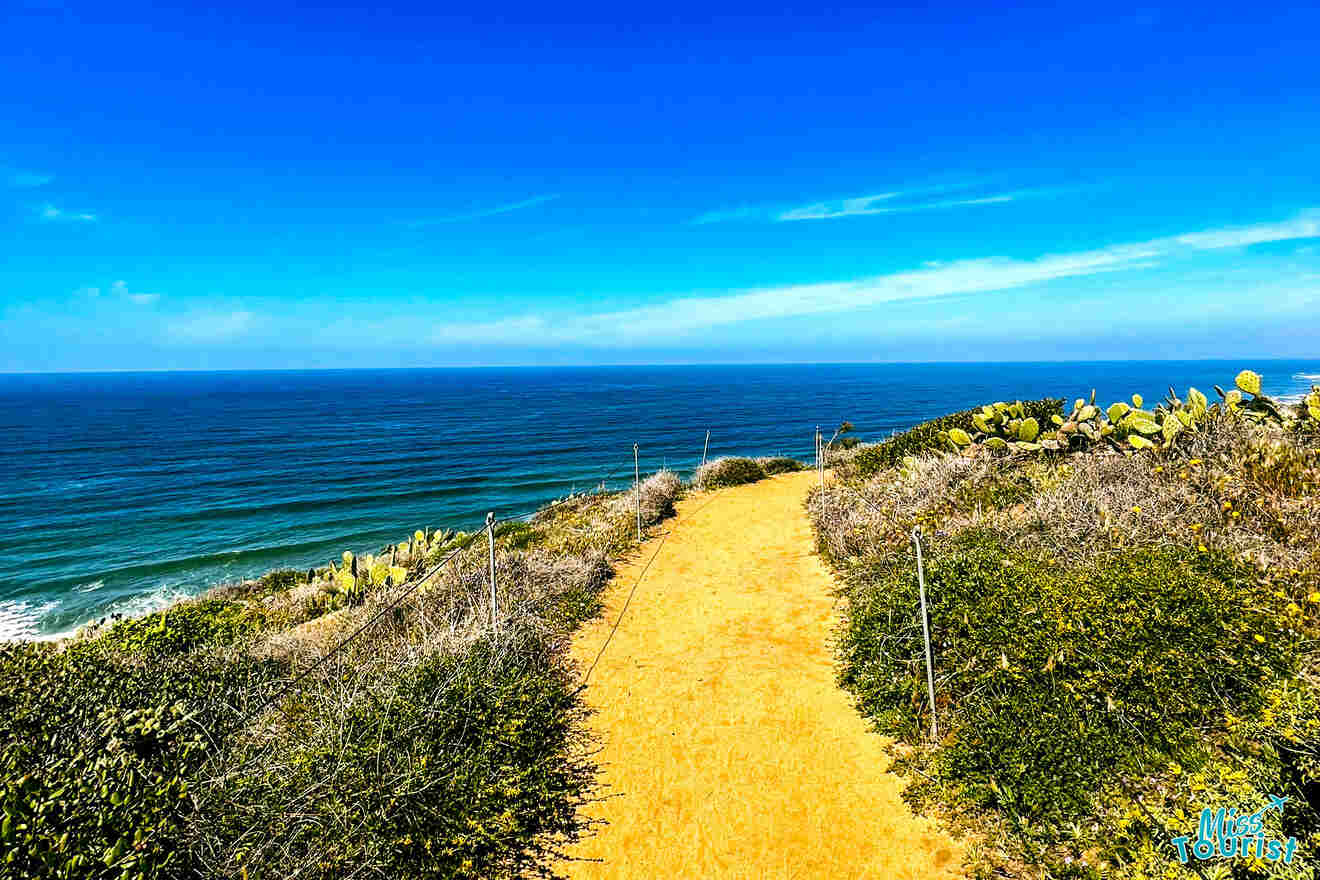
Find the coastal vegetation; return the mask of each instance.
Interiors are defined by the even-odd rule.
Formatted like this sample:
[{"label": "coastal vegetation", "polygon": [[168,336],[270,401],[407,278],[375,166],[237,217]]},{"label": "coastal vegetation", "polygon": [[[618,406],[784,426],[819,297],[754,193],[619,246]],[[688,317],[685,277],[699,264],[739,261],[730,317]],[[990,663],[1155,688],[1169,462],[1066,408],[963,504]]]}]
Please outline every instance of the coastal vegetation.
[{"label": "coastal vegetation", "polygon": [[[930,422],[886,441],[830,455],[838,478],[809,500],[821,550],[842,576],[846,612],[837,636],[842,682],[877,728],[895,738],[896,769],[909,775],[908,800],[974,840],[969,868],[978,876],[1163,878],[1188,875],[1228,876],[1229,861],[1180,865],[1173,838],[1195,834],[1204,807],[1248,813],[1288,800],[1265,814],[1265,836],[1298,840],[1290,862],[1248,857],[1231,863],[1232,877],[1312,877],[1320,856],[1320,389],[1296,405],[1264,398],[1259,376],[1245,371],[1213,404],[1195,388],[1145,409],[1139,396],[1101,408],[1091,395],[1064,409],[1061,402],[996,403]],[[932,741],[913,530],[921,529],[935,675],[937,739]]]},{"label": "coastal vegetation", "polygon": [[63,644],[13,643],[0,646],[0,783],[4,875],[65,878],[306,877],[382,876],[490,878],[547,874],[559,850],[588,830],[579,809],[594,794],[593,744],[585,740],[578,673],[565,658],[565,638],[580,622],[597,614],[613,561],[635,545],[638,501],[647,527],[672,514],[683,483],[664,470],[632,492],[573,495],[548,506],[527,521],[496,526],[498,615],[492,620],[485,534],[425,530],[374,555],[351,555],[309,572],[278,570],[258,580],[217,589],[148,617],[108,621]]}]

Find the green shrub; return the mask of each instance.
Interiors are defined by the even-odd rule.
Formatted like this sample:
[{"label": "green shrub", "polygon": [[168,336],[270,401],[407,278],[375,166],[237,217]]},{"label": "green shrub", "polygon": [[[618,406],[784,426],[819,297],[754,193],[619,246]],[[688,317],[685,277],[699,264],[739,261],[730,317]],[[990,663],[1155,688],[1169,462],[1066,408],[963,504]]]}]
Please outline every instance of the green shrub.
[{"label": "green shrub", "polygon": [[[583,708],[568,671],[536,637],[511,634],[498,647],[482,642],[458,655],[436,655],[407,667],[364,664],[330,679],[308,679],[268,721],[292,720],[282,734],[252,736],[243,715],[288,678],[284,662],[196,651],[143,657],[119,652],[101,640],[76,644],[63,651],[44,643],[0,646],[0,794],[4,807],[4,876],[68,878],[179,878],[211,875],[218,859],[227,874],[277,878],[298,867],[300,876],[331,878],[363,871],[377,876],[510,878],[542,870],[552,861],[551,840],[572,839],[583,828],[578,813],[595,776],[581,741]],[[345,691],[353,696],[347,707],[335,699]]]},{"label": "green shrub", "polygon": [[782,473],[801,471],[805,468],[804,464],[790,457],[782,456],[774,456],[772,457],[764,457],[756,459],[756,463],[760,466],[766,475],[770,476]]},{"label": "green shrub", "polygon": [[261,577],[260,582],[263,587],[269,590],[282,590],[306,582],[306,573],[287,568],[283,568],[270,571]]},{"label": "green shrub", "polygon": [[227,645],[261,628],[264,622],[264,616],[259,606],[217,599],[200,599],[177,603],[166,610],[140,618],[125,619],[114,623],[98,636],[103,644],[118,650],[142,654],[178,654],[205,645]]},{"label": "green shrub", "polygon": [[101,642],[75,644],[63,652],[45,643],[0,645],[0,789],[5,815],[2,834],[6,876],[65,878],[195,877],[202,871],[191,846],[196,826],[198,789],[203,767],[224,746],[225,734],[243,704],[243,694],[256,695],[285,672],[282,663],[249,659],[221,662],[196,653],[160,653],[148,660],[114,652]]},{"label": "green shrub", "polygon": [[[583,826],[577,810],[588,797],[595,772],[578,737],[584,710],[569,674],[540,640],[519,637],[517,647],[479,642],[459,656],[432,655],[399,674],[391,670],[364,673],[374,685],[350,688],[354,695],[347,705],[335,701],[345,682],[329,682],[332,693],[302,697],[285,708],[294,714],[294,727],[310,733],[269,744],[279,763],[257,754],[251,762],[263,772],[239,775],[222,796],[221,837],[238,842],[228,853],[231,870],[244,865],[249,877],[283,877],[298,867],[300,877],[333,878],[355,875],[421,878],[485,878],[526,876],[544,871],[555,857],[551,840],[574,839]],[[313,724],[302,715],[307,712],[333,715]],[[297,823],[283,819],[296,808]],[[308,800],[307,791],[323,792]]]},{"label": "green shrub", "polygon": [[[934,765],[974,803],[1001,808],[1011,816],[1059,823],[1090,814],[1096,788],[1115,774],[1200,748],[1202,731],[1222,724],[1225,711],[1244,715],[1261,705],[1265,688],[1295,660],[1296,640],[1275,597],[1257,588],[1254,573],[1222,555],[1161,548],[1101,556],[1095,561],[1073,569],[1005,548],[993,535],[972,531],[929,554],[927,573],[942,733],[947,735]],[[883,730],[916,741],[929,726],[915,568],[910,559],[892,558],[856,567],[844,637],[842,682],[857,694],[862,708]]]},{"label": "green shrub", "polygon": [[510,550],[524,549],[534,544],[540,539],[541,535],[538,529],[527,523],[519,521],[505,521],[495,526],[495,537],[503,549]]},{"label": "green shrub", "polygon": [[[865,477],[898,465],[905,457],[933,450],[948,450],[940,435],[955,429],[969,432],[975,429],[972,417],[982,412],[979,407],[925,422],[879,443],[860,446],[849,463],[849,470],[854,476]],[[1050,424],[1052,416],[1062,414],[1063,399],[1047,398],[1022,403],[1025,418],[1035,418],[1039,424]]]},{"label": "green shrub", "polygon": [[740,485],[755,482],[765,478],[767,474],[763,467],[754,459],[739,457],[725,457],[710,461],[698,468],[693,478],[693,484],[703,489],[712,489]]}]

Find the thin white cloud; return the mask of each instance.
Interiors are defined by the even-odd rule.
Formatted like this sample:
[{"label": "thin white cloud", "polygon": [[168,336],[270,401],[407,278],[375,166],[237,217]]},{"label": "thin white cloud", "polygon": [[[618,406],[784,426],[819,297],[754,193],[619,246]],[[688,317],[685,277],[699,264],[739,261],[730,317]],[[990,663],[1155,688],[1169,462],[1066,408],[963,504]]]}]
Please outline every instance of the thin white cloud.
[{"label": "thin white cloud", "polygon": [[902,194],[894,193],[843,200],[835,203],[824,202],[792,209],[777,214],[774,219],[779,222],[836,219],[849,217],[904,213],[934,209],[994,204],[1010,202],[1025,195],[1043,191],[1018,191],[986,196],[895,204],[890,201]]},{"label": "thin white cloud", "polygon": [[167,331],[170,337],[178,341],[191,342],[213,342],[230,340],[247,332],[253,325],[256,316],[251,312],[244,310],[192,313],[167,325]]},{"label": "thin white cloud", "polygon": [[44,221],[81,222],[95,222],[98,218],[96,214],[85,212],[69,212],[49,203],[42,206],[38,211],[38,217]]},{"label": "thin white cloud", "polygon": [[436,343],[511,344],[542,344],[548,342],[569,342],[615,345],[675,337],[713,327],[750,321],[852,311],[892,302],[1000,291],[1056,280],[1151,268],[1167,258],[1264,243],[1320,237],[1320,219],[1310,214],[1286,222],[1216,229],[1077,252],[1047,255],[1025,260],[996,257],[961,260],[857,280],[751,289],[720,296],[684,297],[639,308],[551,320],[543,316],[528,315],[491,322],[441,325],[431,336]]},{"label": "thin white cloud", "polygon": [[123,298],[137,305],[151,305],[161,300],[161,295],[157,293],[146,293],[129,291],[126,281],[118,280],[112,283],[110,290],[112,294]]},{"label": "thin white cloud", "polygon": [[408,222],[409,227],[422,227],[426,225],[460,222],[485,218],[504,214],[544,204],[559,198],[559,194],[545,194],[518,201],[463,213],[419,220]]},{"label": "thin white cloud", "polygon": [[852,217],[907,213],[926,210],[1005,203],[1028,197],[1039,197],[1058,192],[1058,189],[1024,189],[995,193],[984,193],[985,181],[975,181],[956,184],[926,186],[834,200],[819,201],[799,206],[746,205],[709,211],[689,221],[695,225],[739,221],[784,222],[839,219]]},{"label": "thin white cloud", "polygon": [[901,192],[891,192],[846,199],[835,202],[819,202],[780,212],[775,219],[782,221],[813,219],[828,219],[842,217],[867,215],[886,212],[881,204],[902,196]]}]

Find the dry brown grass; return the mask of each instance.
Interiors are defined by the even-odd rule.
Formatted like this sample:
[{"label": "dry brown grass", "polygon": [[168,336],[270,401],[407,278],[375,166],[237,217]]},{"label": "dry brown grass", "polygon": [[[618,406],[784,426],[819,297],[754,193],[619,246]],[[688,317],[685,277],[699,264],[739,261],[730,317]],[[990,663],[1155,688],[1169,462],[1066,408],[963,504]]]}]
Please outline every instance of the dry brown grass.
[{"label": "dry brown grass", "polygon": [[674,471],[663,469],[644,480],[636,490],[630,489],[614,497],[612,509],[616,514],[633,515],[637,509],[638,497],[640,493],[640,507],[643,521],[648,524],[656,522],[673,515],[675,502],[682,492],[682,481]]},{"label": "dry brown grass", "polygon": [[1316,549],[1320,540],[1320,508],[1314,502],[1314,488],[1320,481],[1320,452],[1277,427],[1256,425],[1242,419],[1220,414],[1172,455],[1079,454],[1051,459],[966,458],[952,453],[931,453],[862,481],[840,481],[812,494],[810,506],[822,548],[835,560],[896,549],[909,542],[912,528],[919,524],[933,542],[972,525],[989,527],[1022,547],[1041,547],[1060,557],[1076,557],[1124,547],[1171,544],[1222,549],[1269,571],[1304,573],[1317,567]]}]

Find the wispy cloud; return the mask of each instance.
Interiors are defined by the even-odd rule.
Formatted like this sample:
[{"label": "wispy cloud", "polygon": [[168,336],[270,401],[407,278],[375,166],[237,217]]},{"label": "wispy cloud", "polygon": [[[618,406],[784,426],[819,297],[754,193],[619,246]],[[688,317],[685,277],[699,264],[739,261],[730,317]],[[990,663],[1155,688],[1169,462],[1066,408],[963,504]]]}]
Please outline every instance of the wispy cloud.
[{"label": "wispy cloud", "polygon": [[88,212],[67,211],[49,203],[42,206],[37,213],[41,220],[49,222],[95,222],[99,219],[96,214]]},{"label": "wispy cloud", "polygon": [[994,192],[987,191],[983,183],[967,183],[921,187],[833,200],[820,201],[798,206],[770,205],[745,205],[706,212],[690,221],[696,225],[739,221],[784,222],[837,219],[1006,203],[1026,198],[1039,198],[1059,191],[1041,188]]},{"label": "wispy cloud", "polygon": [[985,196],[895,204],[886,202],[902,194],[894,193],[844,200],[837,203],[819,203],[792,209],[779,213],[775,218],[779,222],[790,221],[836,219],[847,217],[902,213],[943,208],[994,204],[1010,202],[1037,191],[1020,191]]},{"label": "wispy cloud", "polygon": [[559,194],[547,194],[532,197],[522,200],[467,212],[412,221],[406,224],[411,227],[423,227],[428,225],[468,221],[491,217],[529,208],[544,204],[560,198]]},{"label": "wispy cloud", "polygon": [[727,324],[858,310],[887,303],[1008,290],[1051,281],[1150,268],[1164,260],[1206,252],[1272,242],[1320,237],[1320,215],[1312,214],[1284,222],[1215,229],[1085,251],[1045,255],[1025,260],[1000,257],[977,258],[925,265],[918,269],[854,280],[742,290],[722,296],[678,298],[646,307],[551,320],[545,316],[525,315],[491,322],[443,325],[433,332],[434,343],[468,342],[482,344],[541,344],[552,341],[615,345],[668,338]]}]

